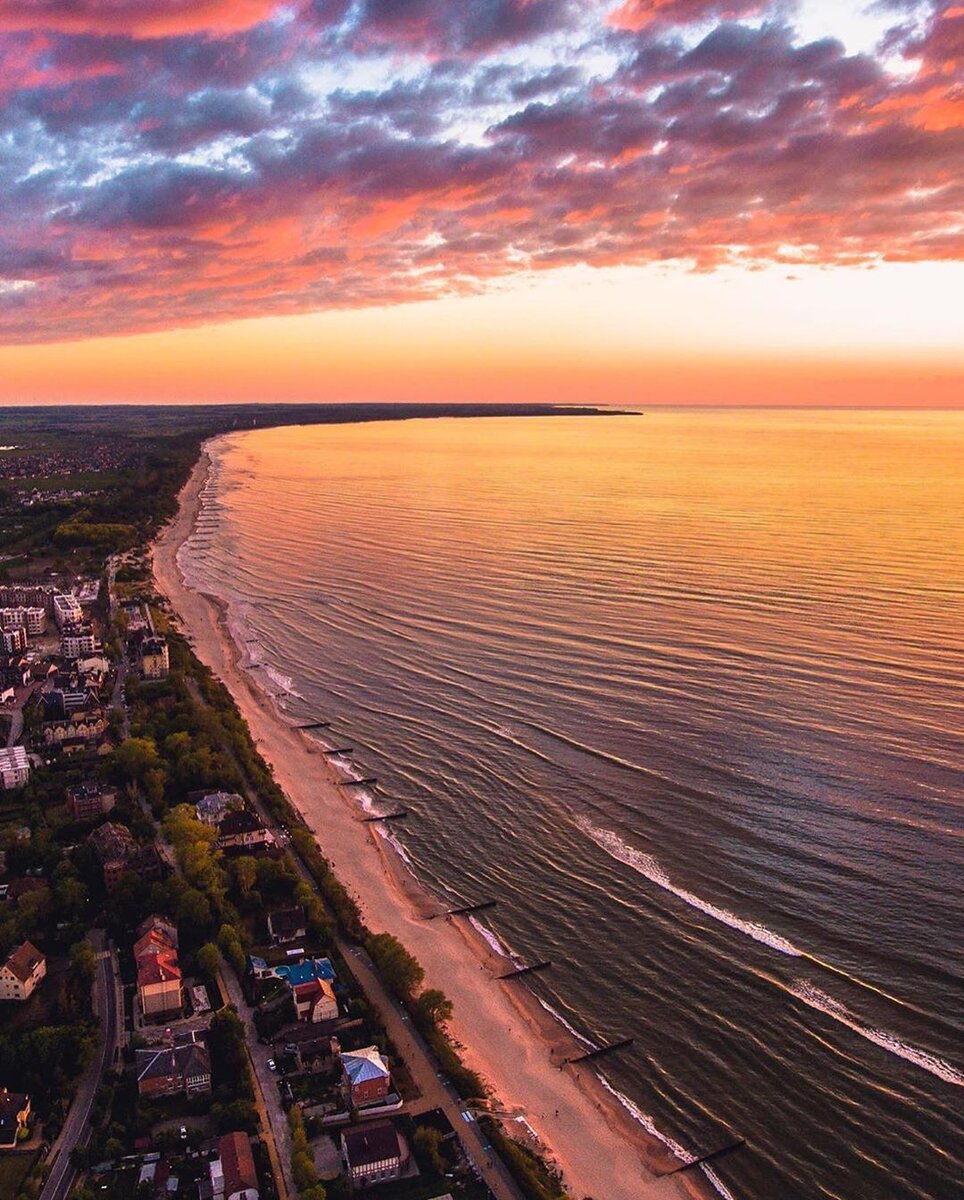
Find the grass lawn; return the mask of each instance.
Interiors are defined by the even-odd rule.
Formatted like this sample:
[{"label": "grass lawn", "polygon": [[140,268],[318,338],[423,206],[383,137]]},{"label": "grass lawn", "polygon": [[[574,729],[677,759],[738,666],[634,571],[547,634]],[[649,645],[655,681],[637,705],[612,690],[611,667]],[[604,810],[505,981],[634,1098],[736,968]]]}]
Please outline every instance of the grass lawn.
[{"label": "grass lawn", "polygon": [[21,1185],[37,1159],[37,1153],[15,1153],[0,1153],[0,1197],[13,1199],[17,1194]]}]

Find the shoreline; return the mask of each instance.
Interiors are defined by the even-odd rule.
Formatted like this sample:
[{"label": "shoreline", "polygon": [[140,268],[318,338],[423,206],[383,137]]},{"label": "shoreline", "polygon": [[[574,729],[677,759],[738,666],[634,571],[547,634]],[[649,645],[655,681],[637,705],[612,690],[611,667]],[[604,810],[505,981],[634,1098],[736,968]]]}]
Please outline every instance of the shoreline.
[{"label": "shoreline", "polygon": [[[559,1066],[560,1059],[580,1046],[525,984],[496,982],[495,975],[511,966],[512,960],[496,953],[467,917],[426,919],[442,906],[408,870],[400,854],[368,823],[361,822],[362,810],[338,784],[345,778],[311,735],[293,728],[244,663],[244,650],[230,634],[228,605],[220,598],[193,590],[185,581],[176,556],[194,531],[212,461],[206,445],[179,497],[177,515],[161,530],[151,548],[153,578],[158,591],[166,596],[196,654],[226,685],[280,786],[302,816],[340,880],[357,901],[366,925],[394,934],[425,968],[425,987],[441,987],[455,1007],[449,1031],[467,1065],[479,1073],[491,1087],[499,1111],[520,1119],[519,1130],[532,1129],[542,1154],[558,1168],[574,1200],[601,1194],[608,1200],[661,1200],[718,1195],[704,1174],[668,1177],[665,1173],[682,1163],[658,1137],[646,1130],[590,1066]],[[607,1163],[607,1178],[600,1178],[600,1163]]]}]

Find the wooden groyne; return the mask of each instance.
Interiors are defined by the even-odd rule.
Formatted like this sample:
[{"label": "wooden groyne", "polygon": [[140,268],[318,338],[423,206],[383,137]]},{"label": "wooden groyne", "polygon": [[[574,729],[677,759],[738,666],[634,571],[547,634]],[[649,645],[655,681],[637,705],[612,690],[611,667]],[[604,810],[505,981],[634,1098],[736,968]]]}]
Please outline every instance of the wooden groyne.
[{"label": "wooden groyne", "polygon": [[746,1138],[739,1138],[734,1141],[671,1170],[666,1174],[677,1174],[718,1159],[746,1145]]},{"label": "wooden groyne", "polygon": [[397,820],[407,818],[409,809],[400,809],[392,812],[380,815],[367,815],[361,819],[363,823],[373,823],[377,822]]},{"label": "wooden groyne", "polygon": [[378,782],[377,777],[372,776],[360,779],[340,781],[338,786],[345,787],[359,787],[370,786],[374,787]]},{"label": "wooden groyne", "polygon": [[486,910],[496,906],[498,901],[494,899],[488,899],[480,902],[472,903],[450,909],[435,915],[447,917],[458,915],[468,915],[477,912]]},{"label": "wooden groyne", "polygon": [[547,969],[552,966],[551,960],[545,960],[517,968],[507,973],[495,977],[500,980],[509,980]]},{"label": "wooden groyne", "polygon": [[305,723],[294,726],[296,730],[304,731],[331,727],[331,721],[317,721],[315,722]]},{"label": "wooden groyne", "polygon": [[338,756],[347,757],[353,753],[353,747],[348,746],[323,750],[324,757],[334,757]]},{"label": "wooden groyne", "polygon": [[565,1065],[580,1063],[595,1059],[631,1045],[634,1041],[634,1037],[628,1037],[607,1044],[566,1059]]}]

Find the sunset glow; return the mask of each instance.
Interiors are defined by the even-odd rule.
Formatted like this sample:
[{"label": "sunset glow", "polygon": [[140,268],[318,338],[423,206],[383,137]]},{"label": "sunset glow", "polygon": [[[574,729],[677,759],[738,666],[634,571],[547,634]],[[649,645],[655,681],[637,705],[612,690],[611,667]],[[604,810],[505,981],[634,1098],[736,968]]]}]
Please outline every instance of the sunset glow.
[{"label": "sunset glow", "polygon": [[964,82],[964,6],[924,0],[842,5],[741,0],[555,0],[223,2],[0,2],[0,401],[179,400],[587,399],[605,403],[813,403],[957,405],[964,380]]}]

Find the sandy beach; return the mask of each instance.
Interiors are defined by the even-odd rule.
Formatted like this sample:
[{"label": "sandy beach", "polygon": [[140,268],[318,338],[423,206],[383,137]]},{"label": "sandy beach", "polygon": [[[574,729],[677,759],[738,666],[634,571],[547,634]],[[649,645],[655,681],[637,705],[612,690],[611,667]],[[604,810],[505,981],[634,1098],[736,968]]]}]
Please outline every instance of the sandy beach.
[{"label": "sandy beach", "polygon": [[241,655],[226,629],[223,606],[186,586],[176,554],[193,529],[210,460],[203,453],[181,495],[178,515],[160,534],[153,548],[153,568],[158,590],[167,596],[198,656],[228,686],[281,787],[304,817],[341,880],[358,901],[364,920],[375,931],[386,930],[399,938],[424,966],[426,987],[440,987],[455,1005],[451,1032],[463,1048],[464,1058],[490,1085],[501,1109],[523,1116],[560,1170],[574,1200],[641,1200],[715,1194],[702,1175],[660,1178],[660,1173],[680,1164],[607,1092],[590,1066],[558,1068],[569,1037],[520,982],[497,982],[493,975],[510,964],[495,955],[465,918],[426,919],[428,899],[395,854],[359,816],[338,782],[337,767],[326,759],[317,743],[285,722],[270,698],[262,692],[241,664]]}]

